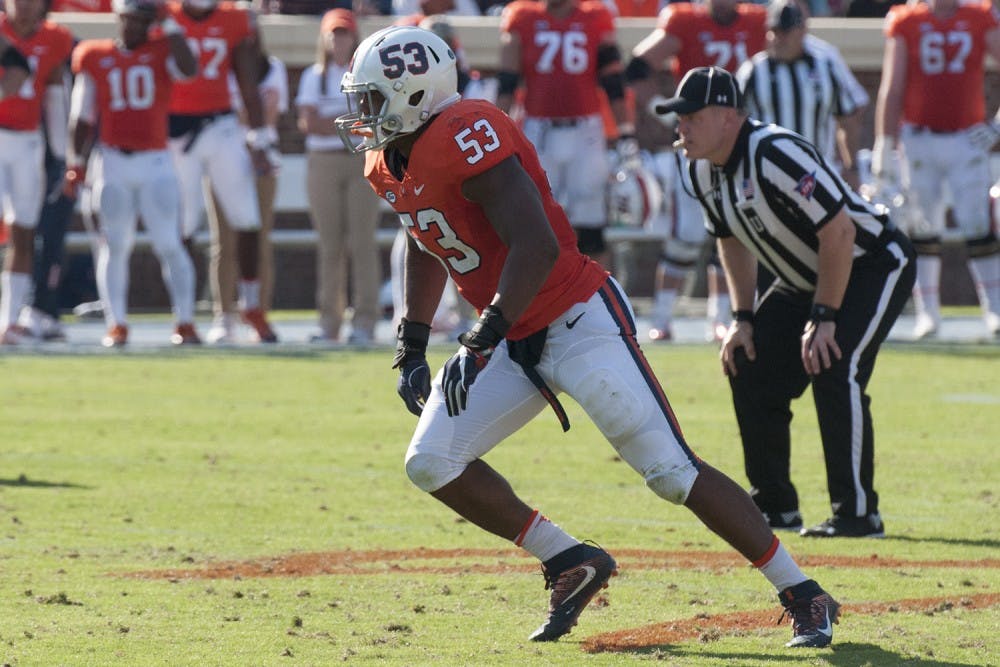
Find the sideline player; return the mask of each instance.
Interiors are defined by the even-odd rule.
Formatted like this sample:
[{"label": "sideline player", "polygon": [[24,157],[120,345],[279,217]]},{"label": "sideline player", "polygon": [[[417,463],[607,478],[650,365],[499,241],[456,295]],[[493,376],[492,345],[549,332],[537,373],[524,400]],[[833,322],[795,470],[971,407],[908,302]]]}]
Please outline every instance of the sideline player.
[{"label": "sideline player", "polygon": [[603,3],[595,0],[516,0],[505,7],[501,20],[501,47],[498,78],[499,86],[497,104],[503,111],[510,111],[518,84],[523,77],[524,132],[536,149],[557,200],[565,210],[577,235],[580,250],[607,266],[605,189],[611,167],[607,154],[602,113],[601,90],[605,93],[618,129],[620,151],[632,154],[637,152],[634,120],[625,99],[623,68],[612,15]]},{"label": "sideline player", "polygon": [[[259,239],[261,222],[253,172],[266,173],[270,168],[266,151],[269,144],[258,87],[260,54],[255,14],[232,3],[213,0],[185,0],[167,4],[168,12],[183,29],[199,63],[197,76],[174,85],[169,118],[170,149],[173,153],[181,186],[183,235],[190,242],[200,223],[204,207],[203,178],[207,177],[229,224],[236,232],[237,259],[240,276],[237,292],[242,319],[251,327],[260,342],[272,343],[278,340],[261,307],[259,273]],[[242,98],[250,130],[241,127],[230,100],[228,78],[230,71],[234,73]]]},{"label": "sideline player", "polygon": [[6,71],[23,69],[25,57],[30,64],[31,73],[15,94],[5,85],[0,103],[0,194],[3,198],[3,217],[10,230],[10,241],[0,277],[0,344],[18,344],[23,338],[15,322],[31,288],[34,251],[34,235],[45,192],[44,160],[45,140],[40,130],[43,111],[48,127],[56,129],[51,138],[51,149],[57,157],[65,157],[67,115],[65,81],[66,63],[72,50],[73,38],[68,30],[45,19],[46,0],[6,0],[6,14],[0,16],[0,34],[6,44],[15,48],[4,50],[0,65]]},{"label": "sideline player", "polygon": [[[705,4],[679,3],[669,4],[660,12],[655,29],[634,48],[626,72],[626,78],[636,94],[636,107],[647,111],[657,92],[655,74],[668,65],[674,86],[688,70],[700,66],[718,66],[732,73],[753,54],[765,48],[766,20],[767,12],[762,6],[731,0],[706,0]],[[705,231],[703,215],[685,176],[687,165],[682,152],[672,153],[669,148],[655,157],[658,172],[664,175],[666,196],[673,198],[674,219],[657,266],[652,328],[649,333],[651,340],[671,341],[673,311],[678,292],[704,251],[711,253],[712,244]],[[730,306],[727,289],[713,252],[708,267],[708,339],[720,341],[728,327]]]},{"label": "sideline player", "polygon": [[128,343],[127,304],[130,256],[134,244],[137,219],[141,216],[152,243],[173,308],[176,325],[170,341],[176,345],[201,343],[193,325],[195,276],[190,258],[181,241],[179,199],[176,175],[167,146],[167,108],[173,81],[194,75],[198,65],[177,22],[168,17],[161,25],[165,37],[151,38],[149,32],[157,18],[160,5],[153,0],[114,0],[114,9],[119,21],[118,39],[86,40],[77,45],[73,57],[74,84],[69,124],[72,138],[66,181],[72,186],[82,182],[97,132],[100,139],[90,163],[90,209],[98,216],[101,234],[97,265],[97,283],[109,331],[101,342],[107,347],[119,347]]},{"label": "sideline player", "polygon": [[[567,216],[553,196],[534,147],[507,115],[486,101],[459,99],[454,52],[432,32],[410,27],[391,27],[377,32],[360,44],[341,86],[355,111],[337,119],[346,149],[365,152],[364,172],[375,191],[395,209],[409,236],[406,258],[404,318],[399,326],[396,365],[401,371],[398,390],[411,412],[421,415],[406,456],[406,472],[413,483],[480,528],[517,544],[542,561],[547,588],[552,588],[548,618],[531,636],[532,641],[554,641],[571,630],[585,606],[616,570],[615,560],[605,550],[578,541],[520,499],[506,480],[481,458],[550,405],[566,430],[570,426],[556,394],[561,391],[576,399],[619,454],[661,499],[684,505],[752,563],[774,585],[794,624],[790,646],[827,646],[840,606],[794,563],[748,495],[736,483],[697,457],[687,446],[663,390],[637,344],[632,309],[620,286],[600,265],[579,251]],[[425,354],[432,318],[448,275],[481,314],[473,328],[459,337],[461,347],[432,381]]]},{"label": "sideline player", "polygon": [[[884,184],[894,184],[898,178],[918,223],[908,231],[917,251],[917,285],[913,295],[917,313],[914,335],[917,339],[937,334],[940,324],[941,235],[945,224],[945,207],[942,186],[946,184],[951,194],[951,211],[966,243],[968,269],[973,277],[987,329],[995,336],[1000,336],[1000,242],[992,226],[987,201],[992,178],[989,161],[990,150],[1000,139],[1000,108],[992,119],[985,121],[984,62],[987,53],[1000,63],[1000,14],[988,5],[961,4],[958,0],[930,0],[926,3],[892,7],[884,25],[887,39],[876,113],[876,137],[872,157],[872,174]],[[900,149],[901,173],[896,175],[893,151]]]}]

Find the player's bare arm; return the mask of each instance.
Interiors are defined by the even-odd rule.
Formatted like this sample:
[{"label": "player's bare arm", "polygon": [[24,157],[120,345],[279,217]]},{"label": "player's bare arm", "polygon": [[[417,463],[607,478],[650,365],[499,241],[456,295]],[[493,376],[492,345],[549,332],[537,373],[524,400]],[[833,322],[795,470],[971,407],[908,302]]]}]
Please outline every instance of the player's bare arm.
[{"label": "player's bare arm", "polygon": [[[753,309],[757,270],[757,260],[749,250],[735,237],[717,238],[718,254],[723,267],[731,298],[732,308],[736,313],[752,313]],[[742,347],[750,361],[756,360],[756,353],[753,341],[753,329],[752,318],[738,317],[732,323],[723,341],[720,351],[723,373],[734,377],[737,373],[735,358],[735,350]]]},{"label": "player's bare arm", "polygon": [[841,161],[843,177],[853,189],[859,188],[858,172],[855,157],[861,147],[861,131],[865,107],[860,107],[851,113],[837,118],[837,139],[838,153]]},{"label": "player's bare arm", "polygon": [[428,323],[432,321],[447,280],[447,272],[439,259],[423,250],[411,236],[407,235],[407,242],[404,266],[404,309],[402,317],[411,322]]},{"label": "player's bare arm", "polygon": [[68,120],[69,140],[63,190],[68,196],[75,197],[86,178],[86,164],[96,140],[98,116],[96,99],[97,93],[96,85],[88,73],[82,72],[75,77]]},{"label": "player's bare arm", "polygon": [[543,285],[558,257],[559,251],[558,243],[549,223],[537,188],[516,157],[511,156],[494,167],[465,181],[462,188],[463,195],[471,201],[479,204],[500,238],[509,250],[492,305],[499,308],[507,322],[517,322]]},{"label": "player's bare arm", "polygon": [[841,306],[853,264],[853,255],[856,230],[844,207],[816,233],[819,240],[818,258],[817,285],[813,300],[815,316],[807,323],[802,339],[802,362],[807,373],[815,375],[830,367],[834,360],[840,359],[841,351],[835,339],[836,328],[835,315]]},{"label": "player's bare arm", "polygon": [[872,173],[877,177],[890,181],[895,181],[891,156],[895,148],[899,133],[906,77],[907,53],[905,42],[901,37],[894,37],[887,42],[883,62],[883,76],[877,96],[875,120],[875,141],[872,158]]},{"label": "player's bare arm", "polygon": [[173,59],[178,74],[185,78],[189,78],[197,75],[198,65],[198,60],[192,51],[182,29],[173,18],[169,16],[160,23],[163,31],[167,38],[170,49],[170,54]]},{"label": "player's bare arm", "polygon": [[266,136],[261,130],[264,125],[264,113],[258,85],[259,77],[259,63],[261,59],[260,40],[254,19],[254,30],[251,36],[244,39],[234,48],[232,56],[233,71],[242,100],[249,129],[247,137],[250,153],[256,173],[261,174],[271,170],[266,154]]}]

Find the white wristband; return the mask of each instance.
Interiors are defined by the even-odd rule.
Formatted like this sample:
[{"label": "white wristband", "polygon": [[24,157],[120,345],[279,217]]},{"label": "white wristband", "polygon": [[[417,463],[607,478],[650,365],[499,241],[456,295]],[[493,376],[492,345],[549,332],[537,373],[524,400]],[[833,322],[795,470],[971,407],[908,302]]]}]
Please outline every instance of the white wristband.
[{"label": "white wristband", "polygon": [[895,150],[896,146],[896,141],[894,137],[883,135],[875,137],[873,148],[874,151],[879,151],[890,152]]},{"label": "white wristband", "polygon": [[263,150],[269,147],[270,142],[266,128],[252,128],[247,130],[245,138],[247,145],[253,150]]},{"label": "white wristband", "polygon": [[173,17],[169,16],[161,21],[160,25],[163,32],[166,36],[178,35],[182,35],[185,31]]}]

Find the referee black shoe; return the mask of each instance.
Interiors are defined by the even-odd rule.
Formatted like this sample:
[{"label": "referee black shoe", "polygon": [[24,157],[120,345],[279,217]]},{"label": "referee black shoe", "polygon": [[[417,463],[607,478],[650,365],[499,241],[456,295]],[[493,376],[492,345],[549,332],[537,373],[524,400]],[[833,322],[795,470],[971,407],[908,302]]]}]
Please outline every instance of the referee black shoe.
[{"label": "referee black shoe", "polygon": [[787,512],[762,512],[769,525],[772,530],[777,530],[800,531],[803,526],[803,520],[801,514],[798,510],[794,510]]},{"label": "referee black shoe", "polygon": [[885,538],[884,524],[878,512],[862,517],[855,517],[835,515],[816,526],[802,529],[800,535],[804,537],[843,537],[866,538]]}]

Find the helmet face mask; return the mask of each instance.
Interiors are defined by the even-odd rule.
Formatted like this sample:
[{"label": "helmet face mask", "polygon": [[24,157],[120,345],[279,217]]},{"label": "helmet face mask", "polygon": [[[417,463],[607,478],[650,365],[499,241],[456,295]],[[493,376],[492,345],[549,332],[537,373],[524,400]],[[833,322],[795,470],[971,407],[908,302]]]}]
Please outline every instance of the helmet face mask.
[{"label": "helmet face mask", "polygon": [[[337,118],[336,127],[347,149],[355,153],[382,149],[396,138],[416,131],[433,116],[460,99],[457,89],[456,56],[445,42],[430,31],[415,27],[394,26],[376,32],[361,43],[356,50],[349,70],[342,79],[341,89],[348,97],[349,113]],[[360,144],[355,143],[358,136],[362,137]]]}]

